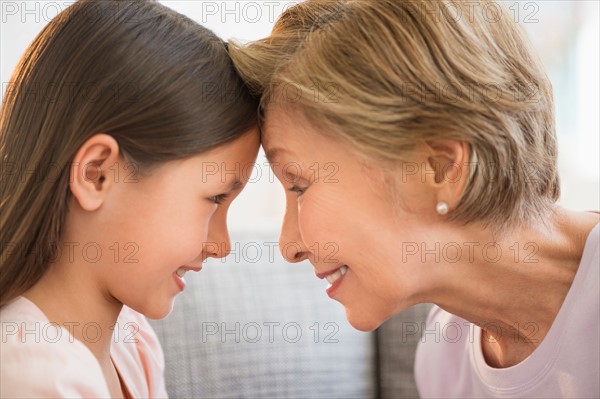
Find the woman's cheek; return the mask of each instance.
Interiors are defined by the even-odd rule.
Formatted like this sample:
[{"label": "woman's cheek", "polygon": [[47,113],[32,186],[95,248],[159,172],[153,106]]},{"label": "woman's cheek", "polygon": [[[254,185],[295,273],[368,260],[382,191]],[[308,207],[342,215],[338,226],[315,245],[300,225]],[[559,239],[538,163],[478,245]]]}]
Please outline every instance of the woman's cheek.
[{"label": "woman's cheek", "polygon": [[298,207],[298,226],[301,233],[305,240],[307,240],[306,245],[313,245],[316,243],[323,243],[331,238],[328,233],[332,223],[334,224],[336,220],[332,220],[316,200],[314,196],[309,196],[305,195],[299,200]]}]

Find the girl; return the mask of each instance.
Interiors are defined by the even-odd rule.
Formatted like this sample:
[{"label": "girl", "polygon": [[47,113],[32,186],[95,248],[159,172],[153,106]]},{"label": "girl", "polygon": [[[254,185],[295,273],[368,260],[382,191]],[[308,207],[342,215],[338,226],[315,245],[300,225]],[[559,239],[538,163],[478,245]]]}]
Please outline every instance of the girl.
[{"label": "girl", "polygon": [[78,1],[48,24],[23,56],[5,96],[0,121],[0,241],[2,246],[0,265],[0,318],[2,327],[1,372],[1,397],[166,397],[161,348],[145,317],[162,318],[170,312],[175,296],[185,288],[184,273],[199,270],[206,257],[224,257],[230,249],[225,217],[230,203],[243,188],[248,177],[229,172],[255,160],[260,142],[255,124],[257,105],[232,67],[226,45],[210,31],[154,1]]},{"label": "girl", "polygon": [[526,38],[509,13],[493,1],[309,0],[287,10],[278,21],[270,37],[231,51],[238,70],[261,97],[263,144],[279,180],[287,190],[287,206],[280,239],[283,256],[294,262],[310,259],[317,277],[329,280],[328,295],[344,305],[349,323],[361,330],[373,330],[393,315],[419,302],[433,302],[434,306],[417,353],[415,370],[418,389],[422,397],[600,397],[599,214],[569,211],[557,205],[559,184],[552,90],[545,73],[531,51]]}]

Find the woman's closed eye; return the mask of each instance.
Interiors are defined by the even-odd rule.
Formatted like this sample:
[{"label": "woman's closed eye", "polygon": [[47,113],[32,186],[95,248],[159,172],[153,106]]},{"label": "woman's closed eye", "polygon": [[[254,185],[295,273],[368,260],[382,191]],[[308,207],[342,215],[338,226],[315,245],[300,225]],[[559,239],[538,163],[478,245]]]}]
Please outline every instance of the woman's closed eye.
[{"label": "woman's closed eye", "polygon": [[219,205],[226,201],[229,197],[229,193],[223,193],[209,198],[210,201],[218,205]]},{"label": "woman's closed eye", "polygon": [[293,185],[289,190],[289,191],[297,193],[298,196],[302,195],[306,190],[308,188],[302,188],[296,185]]}]

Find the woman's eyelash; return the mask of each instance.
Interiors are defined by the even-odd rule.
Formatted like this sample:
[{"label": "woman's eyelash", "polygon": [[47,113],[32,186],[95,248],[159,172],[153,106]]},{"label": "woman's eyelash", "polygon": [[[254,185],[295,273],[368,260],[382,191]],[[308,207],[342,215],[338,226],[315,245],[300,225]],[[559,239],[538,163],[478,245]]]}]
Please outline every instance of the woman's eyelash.
[{"label": "woman's eyelash", "polygon": [[293,185],[289,190],[289,191],[294,192],[300,195],[304,193],[306,189],[300,188],[299,186]]},{"label": "woman's eyelash", "polygon": [[229,196],[229,194],[223,193],[225,194],[221,194],[211,197],[210,200],[214,203],[218,205],[222,204],[225,200],[226,201]]}]

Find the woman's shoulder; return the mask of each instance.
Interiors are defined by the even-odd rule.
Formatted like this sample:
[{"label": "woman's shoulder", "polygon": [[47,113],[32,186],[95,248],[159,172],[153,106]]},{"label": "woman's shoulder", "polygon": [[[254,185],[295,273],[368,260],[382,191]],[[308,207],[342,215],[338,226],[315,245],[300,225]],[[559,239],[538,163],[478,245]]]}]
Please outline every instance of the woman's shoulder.
[{"label": "woman's shoulder", "polygon": [[99,364],[88,349],[65,329],[54,323],[50,323],[38,307],[23,297],[19,297],[0,309],[1,342],[0,359],[0,376],[1,384],[0,397],[108,397],[109,395]]},{"label": "woman's shoulder", "polygon": [[437,305],[433,304],[428,314],[426,321],[426,326],[437,325],[446,325],[449,323],[457,323],[462,324],[467,322],[460,317],[446,311]]}]

